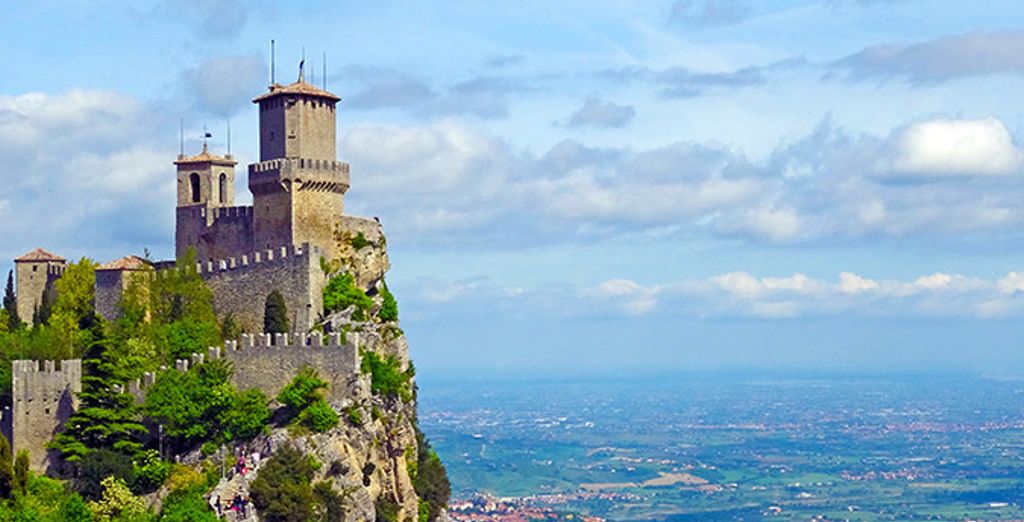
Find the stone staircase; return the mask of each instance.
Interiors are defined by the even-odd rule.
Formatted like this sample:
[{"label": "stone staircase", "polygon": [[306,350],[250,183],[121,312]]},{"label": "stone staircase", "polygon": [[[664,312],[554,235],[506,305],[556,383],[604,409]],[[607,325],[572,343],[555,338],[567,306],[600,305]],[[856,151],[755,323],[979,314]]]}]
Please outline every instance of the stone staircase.
[{"label": "stone staircase", "polygon": [[250,468],[246,474],[234,473],[230,476],[222,479],[210,493],[208,499],[210,507],[216,512],[216,498],[220,497],[222,505],[222,519],[230,521],[249,522],[260,522],[254,507],[250,502],[247,508],[247,516],[242,517],[240,512],[227,509],[236,494],[240,494],[244,498],[249,498],[249,484],[255,477],[260,465]]}]

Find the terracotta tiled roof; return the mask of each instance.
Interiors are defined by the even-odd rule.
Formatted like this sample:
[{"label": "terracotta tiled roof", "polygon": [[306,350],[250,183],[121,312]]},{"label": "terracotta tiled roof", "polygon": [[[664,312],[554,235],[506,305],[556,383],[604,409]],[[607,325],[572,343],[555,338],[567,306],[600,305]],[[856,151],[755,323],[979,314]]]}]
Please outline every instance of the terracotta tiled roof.
[{"label": "terracotta tiled roof", "polygon": [[270,86],[270,91],[252,99],[255,104],[265,99],[284,94],[298,94],[322,97],[327,98],[333,101],[337,101],[341,99],[337,95],[316,87],[302,80],[288,85],[274,84]]},{"label": "terracotta tiled roof", "polygon": [[143,270],[151,268],[151,264],[144,259],[134,255],[129,255],[101,265],[96,270]]},{"label": "terracotta tiled roof", "polygon": [[66,261],[66,259],[39,248],[37,248],[14,259],[17,262],[26,261],[24,262],[52,261],[61,262]]},{"label": "terracotta tiled roof", "polygon": [[203,163],[210,162],[223,165],[234,165],[238,163],[230,155],[226,156],[220,156],[210,153],[205,143],[203,150],[200,154],[193,156],[179,156],[177,160],[174,162],[175,164],[198,163]]}]

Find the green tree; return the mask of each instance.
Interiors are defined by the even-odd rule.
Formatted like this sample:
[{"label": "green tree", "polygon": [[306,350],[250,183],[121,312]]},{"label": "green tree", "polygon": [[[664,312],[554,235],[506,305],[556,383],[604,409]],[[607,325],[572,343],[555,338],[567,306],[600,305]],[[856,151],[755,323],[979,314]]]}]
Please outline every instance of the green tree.
[{"label": "green tree", "polygon": [[265,302],[264,321],[264,332],[269,333],[286,333],[289,329],[289,324],[287,306],[284,298],[280,291],[274,289],[267,297]]},{"label": "green tree", "polygon": [[13,331],[21,327],[22,323],[21,319],[18,314],[17,307],[17,301],[14,290],[13,270],[9,271],[3,299],[3,308],[8,312],[8,330]]},{"label": "green tree", "polygon": [[365,350],[361,364],[361,372],[371,374],[371,390],[374,394],[395,396],[406,402],[411,401],[413,397],[412,378],[415,372],[411,365],[407,370],[401,371],[401,361],[396,357],[392,355],[383,358],[375,352]]},{"label": "green tree", "polygon": [[233,313],[229,312],[223,318],[221,322],[221,338],[225,340],[236,340],[240,338],[242,331]]},{"label": "green tree", "polygon": [[0,435],[0,495],[4,498],[10,498],[13,490],[14,482],[13,464],[11,447],[6,437]]},{"label": "green tree", "polygon": [[416,471],[412,479],[413,485],[418,497],[427,503],[427,520],[436,520],[443,509],[447,507],[451,493],[450,482],[445,468],[439,457],[430,445],[425,436],[417,427],[416,432],[418,456]]},{"label": "green tree", "polygon": [[271,413],[268,406],[269,400],[262,390],[255,388],[237,394],[234,399],[233,405],[221,414],[220,421],[226,439],[233,440],[246,440],[266,432]]},{"label": "green tree", "polygon": [[120,383],[113,377],[117,366],[110,358],[106,341],[97,341],[89,348],[83,361],[82,391],[79,395],[80,407],[65,423],[63,431],[56,436],[51,446],[59,450],[66,461],[76,463],[93,450],[100,449],[114,450],[130,457],[142,448],[141,441],[148,431],[140,422],[133,395],[114,391],[114,385]]},{"label": "green tree", "polygon": [[[48,323],[56,328],[76,353],[83,350],[95,339],[95,330],[100,322],[95,310],[95,262],[83,256],[78,262],[69,264],[60,278],[55,284],[56,296]],[[47,315],[41,309],[40,317]]]},{"label": "green tree", "polygon": [[220,430],[218,420],[234,401],[235,391],[227,381],[230,371],[225,376],[223,361],[216,360],[194,367],[187,372],[167,371],[161,373],[154,384],[148,388],[142,409],[147,416],[163,427],[164,433],[174,447],[183,451],[209,439]]},{"label": "green tree", "polygon": [[81,495],[74,493],[66,497],[68,498],[61,504],[59,513],[61,521],[70,522],[92,522],[92,514]]},{"label": "green tree", "polygon": [[17,453],[14,465],[14,476],[13,489],[17,494],[22,495],[27,494],[27,490],[29,478],[29,464],[30,458],[27,450],[22,450]]},{"label": "green tree", "polygon": [[290,446],[283,446],[262,466],[260,472],[250,487],[251,498],[264,520],[270,522],[305,522],[313,518],[316,500],[310,483],[315,471],[311,462],[296,449]]},{"label": "green tree", "polygon": [[115,477],[130,488],[135,488],[137,480],[136,469],[131,457],[123,453],[108,449],[102,448],[88,452],[77,464],[77,475],[75,479],[75,486],[78,492],[88,500],[97,500],[102,496],[104,488],[103,480],[109,477]]},{"label": "green tree", "polygon": [[301,369],[299,373],[278,393],[277,400],[290,409],[292,414],[296,415],[314,402],[323,397],[323,391],[327,389],[328,383],[319,377],[315,369],[307,366]]},{"label": "green tree", "polygon": [[160,518],[160,522],[218,522],[218,518],[210,508],[203,496],[203,490],[200,486],[191,488],[174,490],[167,497],[163,504]]},{"label": "green tree", "polygon": [[97,522],[139,522],[152,519],[148,514],[144,499],[134,496],[124,482],[116,477],[110,476],[102,480],[103,492],[100,499],[87,504]]}]

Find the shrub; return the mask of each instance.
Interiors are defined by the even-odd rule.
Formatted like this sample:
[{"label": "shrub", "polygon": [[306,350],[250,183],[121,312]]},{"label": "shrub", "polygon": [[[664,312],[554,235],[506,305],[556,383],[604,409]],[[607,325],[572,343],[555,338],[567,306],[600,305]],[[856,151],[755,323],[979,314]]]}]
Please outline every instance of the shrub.
[{"label": "shrub", "polygon": [[396,396],[406,402],[412,401],[411,379],[414,373],[411,368],[407,371],[401,371],[401,362],[394,356],[388,356],[384,358],[372,351],[366,351],[363,355],[361,366],[362,372],[371,374],[371,391],[375,394]]},{"label": "shrub", "polygon": [[339,416],[329,404],[323,399],[318,399],[304,409],[297,418],[299,422],[316,432],[325,432],[336,426],[339,420]]},{"label": "shrub", "polygon": [[90,451],[80,462],[78,469],[78,475],[76,481],[76,488],[86,499],[93,500],[100,498],[104,491],[103,480],[109,477],[114,477],[127,487],[133,487],[136,481],[135,468],[130,457],[122,453],[104,449]]},{"label": "shrub", "polygon": [[416,432],[418,451],[418,460],[415,473],[412,479],[414,489],[421,500],[420,511],[421,521],[423,516],[423,502],[427,502],[427,513],[426,520],[436,520],[441,511],[447,506],[451,494],[450,483],[444,466],[437,454],[431,447],[424,435],[417,427]]},{"label": "shrub", "polygon": [[164,501],[160,519],[161,522],[218,522],[219,518],[210,508],[203,495],[203,489],[198,487],[192,487],[187,489],[173,490]]},{"label": "shrub", "polygon": [[362,425],[362,414],[358,406],[353,405],[345,409],[346,418],[352,425],[357,426]]},{"label": "shrub", "polygon": [[375,508],[376,522],[398,522],[398,515],[400,508],[399,504],[393,500],[383,495],[382,495],[375,501]]},{"label": "shrub", "polygon": [[351,319],[357,321],[367,321],[367,313],[373,305],[373,300],[355,285],[353,274],[340,274],[331,278],[323,291],[323,300],[325,311],[331,313],[344,310],[351,306],[356,306]]},{"label": "shrub", "polygon": [[368,240],[363,232],[359,231],[357,234],[349,239],[349,244],[357,251],[362,249],[373,244],[372,242]]},{"label": "shrub", "polygon": [[278,401],[291,409],[296,415],[314,402],[322,397],[322,390],[326,389],[328,383],[320,378],[316,371],[309,367],[304,367],[279,393],[277,397]]},{"label": "shrub", "polygon": [[268,406],[269,400],[262,390],[256,388],[247,390],[236,395],[232,406],[224,411],[221,418],[221,423],[225,431],[225,438],[229,440],[243,440],[252,438],[266,432],[271,413]]},{"label": "shrub", "polygon": [[389,290],[386,284],[384,284],[381,291],[382,305],[378,315],[381,321],[386,322],[398,321],[398,311],[397,302],[393,295]]},{"label": "shrub", "polygon": [[137,455],[133,467],[134,473],[137,479],[137,489],[142,492],[149,492],[154,491],[164,484],[170,474],[170,463],[161,459],[156,450],[146,450]]}]

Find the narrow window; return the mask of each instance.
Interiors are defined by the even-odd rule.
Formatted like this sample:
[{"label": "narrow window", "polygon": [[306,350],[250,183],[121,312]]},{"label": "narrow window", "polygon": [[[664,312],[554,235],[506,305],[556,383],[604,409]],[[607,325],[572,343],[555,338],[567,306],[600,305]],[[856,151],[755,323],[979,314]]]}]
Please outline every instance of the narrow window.
[{"label": "narrow window", "polygon": [[190,178],[191,196],[192,202],[200,202],[200,176],[196,173],[191,173]]},{"label": "narrow window", "polygon": [[225,173],[221,173],[219,181],[219,202],[224,205],[227,201],[227,187],[228,179]]}]

